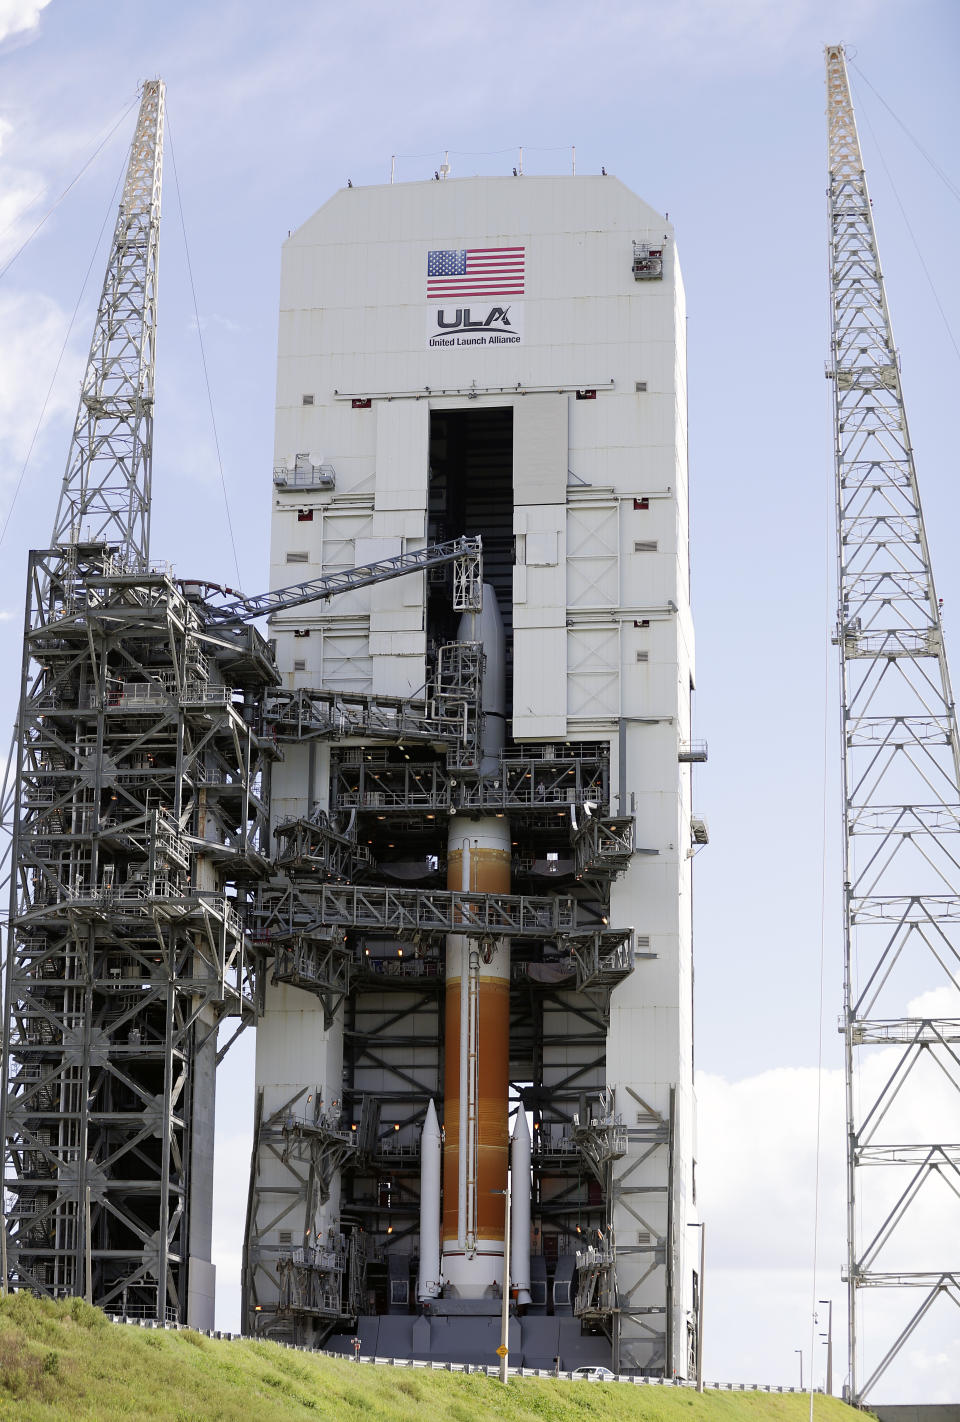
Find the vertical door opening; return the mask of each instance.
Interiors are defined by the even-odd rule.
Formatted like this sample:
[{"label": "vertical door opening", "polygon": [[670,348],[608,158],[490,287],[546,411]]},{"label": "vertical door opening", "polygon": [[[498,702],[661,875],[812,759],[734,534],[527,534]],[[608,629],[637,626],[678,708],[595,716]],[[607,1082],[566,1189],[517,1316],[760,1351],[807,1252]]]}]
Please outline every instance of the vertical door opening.
[{"label": "vertical door opening", "polygon": [[[429,542],[437,542],[461,536],[482,536],[484,580],[495,588],[506,635],[507,707],[512,703],[512,628],[514,541],[513,528],[513,409],[509,407],[431,411],[430,424]],[[442,588],[431,588],[428,604],[428,633],[434,643],[454,638],[458,616],[451,611],[448,593]]]}]

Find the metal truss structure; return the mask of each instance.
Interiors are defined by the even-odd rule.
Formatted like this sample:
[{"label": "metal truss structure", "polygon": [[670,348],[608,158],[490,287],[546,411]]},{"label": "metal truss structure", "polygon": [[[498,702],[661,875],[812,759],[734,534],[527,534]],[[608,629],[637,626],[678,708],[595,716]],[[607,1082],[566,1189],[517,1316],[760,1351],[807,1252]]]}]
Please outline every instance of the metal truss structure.
[{"label": "metal truss structure", "polygon": [[[826,50],[830,185],[831,377],[834,399],[839,591],[838,634],[842,686],[845,928],[844,1009],[848,1158],[847,1281],[849,1297],[849,1395],[858,1404],[869,1395],[941,1297],[960,1305],[957,1262],[942,1257],[956,1247],[957,1229],[943,1224],[933,1258],[919,1257],[912,1233],[923,1214],[960,1194],[960,995],[960,742],[934,582],[874,226],[842,47]],[[910,1302],[894,1325],[885,1313],[870,1335],[886,1339],[867,1361],[861,1318],[865,1290],[901,1291]],[[926,991],[946,1003],[927,1014],[910,1003]],[[948,1104],[930,1117],[930,1097]]]},{"label": "metal truss structure", "polygon": [[244,708],[274,677],[266,643],[254,640],[243,657],[235,644],[212,644],[195,609],[166,572],[133,572],[107,548],[74,545],[32,554],[17,743],[18,809],[13,835],[14,858],[3,1043],[3,1138],[9,1283],[52,1297],[81,1294],[111,1310],[181,1321],[194,1317],[190,1294],[209,1290],[210,1250],[213,1109],[218,1025],[229,1016],[242,1027],[256,1013],[255,967],[242,923],[243,887],[266,869],[265,749]]},{"label": "metal truss structure", "polygon": [[[609,748],[586,742],[560,747],[553,745],[528,746],[502,753],[500,774],[481,780],[463,777],[449,759],[428,761],[396,760],[386,751],[370,751],[359,747],[334,752],[332,803],[338,810],[357,810],[425,816],[440,813],[508,813],[512,816],[554,817],[575,825],[578,810],[607,803],[609,796]],[[610,842],[601,850],[597,836],[603,833],[597,820],[586,819],[576,841],[585,836],[584,863],[602,860],[608,848],[615,859]],[[621,849],[631,834],[625,820],[605,820],[604,824],[614,839],[619,835]]]},{"label": "metal truss structure", "polygon": [[350,569],[329,573],[315,579],[250,597],[235,594],[224,604],[211,604],[206,612],[209,620],[226,625],[245,622],[263,616],[326,600],[335,595],[352,591],[416,572],[426,571],[454,564],[453,607],[457,611],[479,610],[481,604],[482,564],[481,538],[462,537]]},{"label": "metal truss structure", "polygon": [[628,1137],[622,1119],[615,1111],[613,1092],[605,1092],[592,1103],[585,1101],[573,1119],[572,1139],[577,1146],[585,1164],[601,1187],[607,1207],[605,1224],[577,1255],[577,1296],[575,1308],[581,1318],[600,1321],[619,1312],[617,1284],[616,1255],[613,1245],[613,1163],[627,1155]]},{"label": "metal truss structure", "polygon": [[[332,1326],[343,1320],[357,1317],[364,1305],[368,1246],[363,1230],[353,1226],[345,1233],[330,1232],[322,1242],[306,1238],[298,1225],[304,1209],[309,1213],[316,1201],[327,1201],[336,1175],[352,1157],[369,1154],[370,1128],[362,1134],[344,1129],[340,1109],[326,1109],[319,1088],[312,1092],[305,1087],[265,1118],[262,1090],[258,1095],[254,1127],[254,1160],[262,1165],[265,1159],[281,1163],[283,1184],[273,1187],[253,1181],[244,1242],[244,1296],[254,1301],[260,1298],[261,1281],[273,1286],[277,1312],[288,1322],[293,1336],[301,1337],[304,1327],[322,1319]],[[290,1227],[280,1231],[280,1245],[271,1257],[261,1246],[260,1236],[286,1220]],[[252,1302],[254,1332],[262,1332],[262,1305]]]},{"label": "metal truss structure", "polygon": [[111,545],[130,569],[145,569],[149,561],[158,262],[164,116],[164,83],[158,79],[145,84],[85,374],[52,539],[54,546],[82,542]]},{"label": "metal truss structure", "polygon": [[287,690],[275,689],[266,700],[263,713],[265,728],[278,742],[338,741],[349,737],[367,742],[420,743],[446,747],[448,769],[476,771],[479,761],[479,714],[483,666],[482,650],[479,643],[450,643],[438,647],[434,674],[422,697],[398,698],[347,692],[322,687]]},{"label": "metal truss structure", "polygon": [[[608,1236],[609,1268],[616,1271],[609,1224],[612,1197],[595,1175],[575,1135],[574,1119],[586,1100],[603,1092],[610,993],[635,967],[634,933],[608,926],[610,884],[633,853],[633,820],[611,817],[608,743],[530,744],[503,753],[500,771],[487,779],[462,769],[465,741],[425,735],[425,711],[437,729],[447,724],[447,694],[460,706],[453,720],[478,725],[481,659],[472,643],[439,648],[429,695],[422,703],[383,707],[379,700],[349,699],[357,740],[374,719],[381,723],[365,745],[342,745],[343,724],[326,692],[266,693],[264,718],[280,749],[329,742],[330,808],[280,823],[272,874],[251,893],[247,920],[261,963],[272,963],[272,980],[311,992],[322,1001],[324,1030],[337,1024],[343,1032],[343,1081],[302,1090],[292,1100],[258,1107],[244,1264],[245,1325],[253,1332],[305,1342],[356,1326],[355,1286],[364,1290],[364,1311],[409,1312],[419,1226],[420,1134],[429,1102],[443,1100],[444,940],[451,933],[511,940],[511,1064],[515,1107],[522,1101],[534,1123],[534,1214],[554,1253],[536,1252],[534,1293],[541,1309],[571,1316],[580,1309],[574,1285],[576,1255],[592,1229]],[[523,841],[515,857],[542,886],[535,893],[460,893],[443,888],[446,817],[476,810],[509,815]],[[388,849],[403,834],[426,849],[420,884],[390,884]],[[337,1180],[341,1232],[317,1253],[310,1221]],[[619,1314],[613,1289],[583,1305],[584,1326],[614,1335]],[[407,734],[412,714],[422,735]]]}]

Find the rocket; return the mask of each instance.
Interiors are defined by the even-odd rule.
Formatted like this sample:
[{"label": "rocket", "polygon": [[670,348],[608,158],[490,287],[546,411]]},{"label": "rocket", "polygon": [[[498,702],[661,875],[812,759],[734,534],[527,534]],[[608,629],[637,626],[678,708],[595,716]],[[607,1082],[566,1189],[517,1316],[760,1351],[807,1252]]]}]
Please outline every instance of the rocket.
[{"label": "rocket", "polygon": [[[510,953],[508,939],[480,939],[452,933],[446,941],[446,1007],[442,1238],[442,1271],[446,1295],[465,1299],[491,1297],[503,1289],[504,1227],[509,1158],[508,1126]],[[455,890],[500,893],[510,892],[511,832],[506,816],[489,815],[475,818],[451,816],[448,835],[448,887]],[[481,776],[497,773],[505,735],[505,637],[494,588],[484,584],[481,613],[465,613],[458,628],[458,640],[482,643],[484,654],[481,715]]]}]

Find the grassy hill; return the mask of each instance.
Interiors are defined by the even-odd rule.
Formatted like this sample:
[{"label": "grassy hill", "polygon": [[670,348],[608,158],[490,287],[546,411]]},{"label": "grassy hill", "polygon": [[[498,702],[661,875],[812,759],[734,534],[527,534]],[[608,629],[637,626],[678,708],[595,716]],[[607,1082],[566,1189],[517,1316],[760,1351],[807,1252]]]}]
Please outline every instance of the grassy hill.
[{"label": "grassy hill", "polygon": [[[28,1422],[51,1422],[55,1419],[156,1419],[160,1422],[272,1422],[325,1418],[344,1422],[526,1422],[677,1422],[681,1419],[738,1422],[806,1422],[810,1406],[806,1396],[694,1391],[513,1377],[505,1389],[498,1380],[480,1375],[391,1369],[308,1355],[265,1342],[212,1340],[191,1331],[166,1332],[111,1325],[101,1313],[78,1300],[55,1304],[20,1294],[0,1301],[0,1418]],[[860,1416],[835,1399],[815,1398],[817,1422]]]}]

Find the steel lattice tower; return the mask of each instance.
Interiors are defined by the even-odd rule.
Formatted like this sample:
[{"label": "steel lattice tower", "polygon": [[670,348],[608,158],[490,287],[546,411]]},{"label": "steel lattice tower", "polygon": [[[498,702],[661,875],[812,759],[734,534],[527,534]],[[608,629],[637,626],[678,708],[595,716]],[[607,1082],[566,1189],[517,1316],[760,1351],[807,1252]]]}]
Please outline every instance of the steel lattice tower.
[{"label": "steel lattice tower", "polygon": [[[956,976],[960,960],[960,748],[944,643],[876,237],[842,47],[826,49],[830,189],[831,378],[833,382],[839,584],[838,630],[842,707],[844,828],[844,1017],[847,1129],[847,1248],[849,1391],[854,1402],[865,1399],[943,1294],[960,1304],[960,1261],[942,1258],[956,1249],[956,1233],[943,1228],[934,1258],[924,1257],[914,1231],[943,1196],[960,1192],[960,1056],[960,1008]],[[864,1289],[896,1290],[909,1300],[893,1326],[886,1316],[871,1335],[884,1340],[866,1362],[861,1315]],[[944,1013],[938,998],[930,1016],[911,1003],[938,987],[953,999]],[[931,1087],[942,1092],[947,1081],[952,1110],[930,1110]]]},{"label": "steel lattice tower", "polygon": [[161,79],[144,83],[141,105],[91,344],[53,534],[54,545],[83,542],[117,545],[128,568],[144,568],[149,560],[157,287],[165,87]]}]

